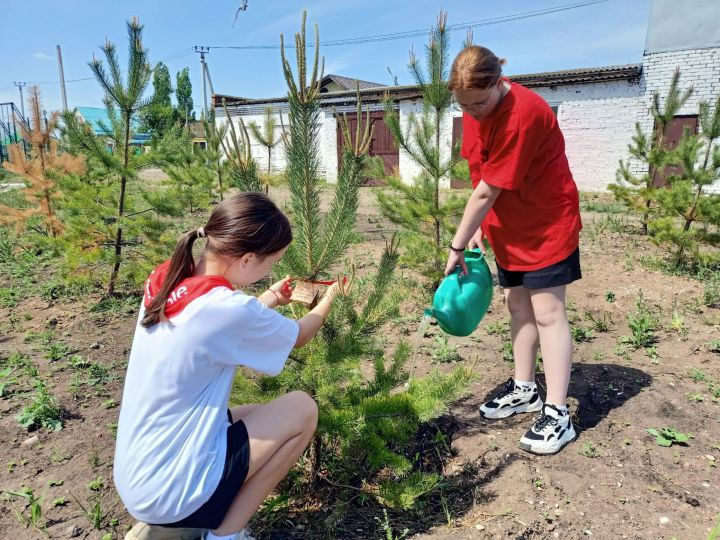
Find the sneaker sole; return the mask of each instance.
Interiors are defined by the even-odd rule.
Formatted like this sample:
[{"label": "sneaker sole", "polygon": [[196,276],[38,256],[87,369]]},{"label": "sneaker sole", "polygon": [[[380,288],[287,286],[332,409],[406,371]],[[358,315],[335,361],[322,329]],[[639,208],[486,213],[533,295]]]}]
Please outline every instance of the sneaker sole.
[{"label": "sneaker sole", "polygon": [[479,413],[482,418],[490,420],[503,419],[511,417],[517,414],[526,413],[538,412],[542,410],[543,404],[542,400],[538,400],[539,405],[535,404],[531,406],[526,405],[522,406],[525,408],[517,407],[512,409],[507,412],[507,414],[495,416],[488,416],[484,413],[482,409],[479,409]]},{"label": "sneaker sole", "polygon": [[519,448],[535,455],[554,455],[558,453],[564,449],[568,445],[578,439],[578,435],[576,431],[573,438],[566,441],[559,447],[553,451],[545,452],[533,450],[532,445],[520,442],[519,444]]}]

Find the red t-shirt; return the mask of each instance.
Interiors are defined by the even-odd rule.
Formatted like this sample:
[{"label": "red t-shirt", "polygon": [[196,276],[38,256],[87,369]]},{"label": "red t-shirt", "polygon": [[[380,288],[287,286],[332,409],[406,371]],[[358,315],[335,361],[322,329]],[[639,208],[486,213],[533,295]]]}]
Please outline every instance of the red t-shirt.
[{"label": "red t-shirt", "polygon": [[468,161],[473,188],[482,180],[489,184],[503,189],[481,225],[499,264],[504,269],[514,271],[530,271],[547,267],[568,257],[578,247],[581,224],[578,192],[565,155],[565,143],[556,118],[549,106],[541,97],[521,85],[510,83],[511,87],[495,111],[479,121],[463,113],[463,136],[461,154]]}]

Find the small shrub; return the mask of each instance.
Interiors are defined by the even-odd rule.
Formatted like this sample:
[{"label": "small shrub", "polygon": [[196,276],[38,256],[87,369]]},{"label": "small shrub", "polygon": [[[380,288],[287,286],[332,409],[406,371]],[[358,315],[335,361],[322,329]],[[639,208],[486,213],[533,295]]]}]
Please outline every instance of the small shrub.
[{"label": "small shrub", "polygon": [[44,383],[38,379],[35,383],[35,392],[32,398],[31,404],[24,407],[22,411],[16,417],[21,426],[27,429],[38,428],[42,427],[52,431],[58,431],[62,429],[63,425],[61,419],[61,410],[57,403],[56,399],[47,389]]},{"label": "small shrub", "polygon": [[572,338],[576,343],[587,342],[593,339],[593,334],[592,330],[579,326],[572,325],[570,329]]},{"label": "small shrub", "polygon": [[101,476],[98,476],[97,478],[87,484],[88,489],[92,490],[93,491],[99,491],[103,489],[105,487],[104,480]]},{"label": "small shrub", "polygon": [[708,307],[720,307],[720,271],[713,272],[708,272],[705,280],[704,281],[703,304]]},{"label": "small shrub", "polygon": [[681,444],[686,445],[688,440],[693,435],[683,433],[678,431],[673,428],[664,427],[659,430],[652,428],[648,428],[645,430],[656,438],[656,442],[659,446],[668,447],[672,446],[674,444]]},{"label": "small shrub", "polygon": [[585,319],[591,323],[592,328],[596,331],[601,333],[605,333],[609,331],[612,324],[612,318],[607,312],[603,312],[602,316],[596,315],[590,310],[585,310]]},{"label": "small shrub", "polygon": [[447,336],[438,336],[435,338],[436,346],[432,354],[433,359],[442,363],[448,363],[460,361],[462,360],[462,356],[457,352],[457,347],[449,344]]},{"label": "small shrub", "polygon": [[592,441],[586,441],[583,446],[581,450],[578,452],[579,454],[589,458],[596,458],[600,456],[599,451]]},{"label": "small shrub", "polygon": [[657,341],[655,331],[658,325],[658,320],[651,312],[646,304],[641,290],[638,295],[635,311],[628,316],[628,325],[632,333],[630,337],[624,338],[623,342],[629,344],[636,350],[640,348],[651,346]]},{"label": "small shrub", "polygon": [[16,511],[17,519],[22,523],[37,529],[40,530],[44,530],[45,524],[42,518],[42,508],[40,499],[36,498],[32,488],[24,488],[21,492],[6,491],[8,495],[26,500],[26,507],[21,511]]}]

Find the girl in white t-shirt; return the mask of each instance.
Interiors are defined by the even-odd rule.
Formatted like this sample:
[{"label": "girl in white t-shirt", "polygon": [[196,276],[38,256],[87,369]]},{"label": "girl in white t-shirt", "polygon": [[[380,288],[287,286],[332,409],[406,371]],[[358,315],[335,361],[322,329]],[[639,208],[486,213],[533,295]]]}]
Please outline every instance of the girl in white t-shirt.
[{"label": "girl in white t-shirt", "polygon": [[[320,329],[341,286],[333,284],[315,308],[296,322],[271,309],[290,302],[290,278],[277,282],[257,298],[233,289],[261,280],[286,251],[293,237],[288,220],[269,198],[259,193],[241,193],[217,205],[205,225],[182,236],[170,260],[157,267],[148,278],[129,360],[119,420],[114,466],[115,486],[129,512],[142,522],[135,537],[162,536],[171,532],[165,527],[206,529],[205,540],[251,538],[245,528],[248,520],[302,454],[315,431],[318,414],[316,403],[304,392],[292,392],[266,404],[249,404],[228,409],[228,401],[236,368],[241,365],[272,375],[279,374],[292,348],[305,346]],[[191,254],[194,242],[204,238],[204,252],[196,262]]]}]

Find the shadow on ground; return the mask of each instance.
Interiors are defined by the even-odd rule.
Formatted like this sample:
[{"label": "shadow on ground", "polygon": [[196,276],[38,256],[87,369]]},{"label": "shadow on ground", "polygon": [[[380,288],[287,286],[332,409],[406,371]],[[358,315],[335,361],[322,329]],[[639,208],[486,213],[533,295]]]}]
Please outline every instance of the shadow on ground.
[{"label": "shadow on ground", "polygon": [[[652,384],[652,377],[643,371],[630,367],[612,364],[595,364],[577,363],[573,365],[568,397],[570,401],[577,401],[577,406],[573,411],[573,420],[578,431],[593,428],[605,418],[611,410],[618,408]],[[454,408],[464,420],[464,426],[460,432],[466,436],[486,433],[491,429],[515,428],[519,422],[528,424],[527,416],[523,415],[500,420],[486,420],[479,417],[478,406],[500,393],[506,384],[504,380],[484,396],[470,396],[462,399]],[[544,400],[546,384],[544,374],[540,373],[537,377],[541,395]]]}]

